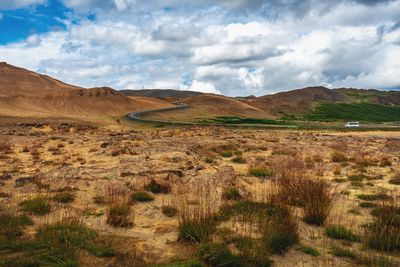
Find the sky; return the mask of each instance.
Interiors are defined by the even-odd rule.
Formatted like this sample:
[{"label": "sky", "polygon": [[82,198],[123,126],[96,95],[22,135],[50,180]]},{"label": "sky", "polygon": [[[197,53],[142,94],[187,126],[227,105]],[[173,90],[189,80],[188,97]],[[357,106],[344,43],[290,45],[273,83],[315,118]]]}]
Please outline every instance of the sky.
[{"label": "sky", "polygon": [[0,61],[49,75],[62,81],[85,87],[107,86],[117,89],[131,89],[152,88],[190,90],[222,94],[230,96],[263,95],[310,86],[370,88],[389,90],[400,88],[400,0],[180,0],[0,0]]}]

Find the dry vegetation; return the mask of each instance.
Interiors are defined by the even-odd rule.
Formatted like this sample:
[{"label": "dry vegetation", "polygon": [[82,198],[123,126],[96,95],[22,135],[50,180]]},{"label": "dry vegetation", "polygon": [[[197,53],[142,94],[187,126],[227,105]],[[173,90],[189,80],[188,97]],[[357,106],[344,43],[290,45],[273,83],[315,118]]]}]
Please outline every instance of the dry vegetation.
[{"label": "dry vegetation", "polygon": [[333,133],[236,130],[212,127],[180,129],[116,130],[75,123],[53,123],[49,124],[9,124],[0,126],[0,266],[263,266],[400,266],[400,205],[399,201],[400,177],[400,140],[395,138],[368,134],[341,135]]}]

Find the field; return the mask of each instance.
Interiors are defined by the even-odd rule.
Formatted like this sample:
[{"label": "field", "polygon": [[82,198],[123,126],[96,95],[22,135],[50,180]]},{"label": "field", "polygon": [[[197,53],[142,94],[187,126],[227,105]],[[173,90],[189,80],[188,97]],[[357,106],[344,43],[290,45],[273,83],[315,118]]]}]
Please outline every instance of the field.
[{"label": "field", "polygon": [[398,200],[400,183],[400,134],[396,132],[374,132],[346,133],[306,131],[263,131],[205,127],[150,129],[141,129],[118,125],[109,127],[80,122],[51,121],[27,123],[2,120],[0,130],[0,266],[262,266],[400,266],[400,209]]}]

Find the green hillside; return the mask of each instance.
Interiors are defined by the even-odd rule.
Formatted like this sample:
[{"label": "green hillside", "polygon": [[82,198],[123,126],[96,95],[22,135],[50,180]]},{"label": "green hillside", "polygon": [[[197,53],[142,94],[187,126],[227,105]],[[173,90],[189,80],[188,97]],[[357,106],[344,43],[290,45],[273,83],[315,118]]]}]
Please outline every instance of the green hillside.
[{"label": "green hillside", "polygon": [[400,106],[388,106],[373,104],[365,103],[347,104],[343,103],[333,104],[325,104],[319,104],[313,113],[304,115],[303,117],[305,120],[320,121],[334,121],[339,120],[354,121],[377,122],[391,122],[400,121]]}]

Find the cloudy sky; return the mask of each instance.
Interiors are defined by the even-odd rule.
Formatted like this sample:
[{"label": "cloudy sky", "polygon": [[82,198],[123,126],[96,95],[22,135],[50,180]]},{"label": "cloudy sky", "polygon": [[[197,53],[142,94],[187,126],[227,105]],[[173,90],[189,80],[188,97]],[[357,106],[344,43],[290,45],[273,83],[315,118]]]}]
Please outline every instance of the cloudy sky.
[{"label": "cloudy sky", "polygon": [[348,87],[390,89],[400,89],[400,0],[218,0],[9,0],[0,0],[0,60],[46,74],[70,83],[86,87],[109,86],[116,89],[163,88],[181,89],[220,93],[232,96],[263,95],[275,92],[314,85],[322,85],[330,87]]}]

